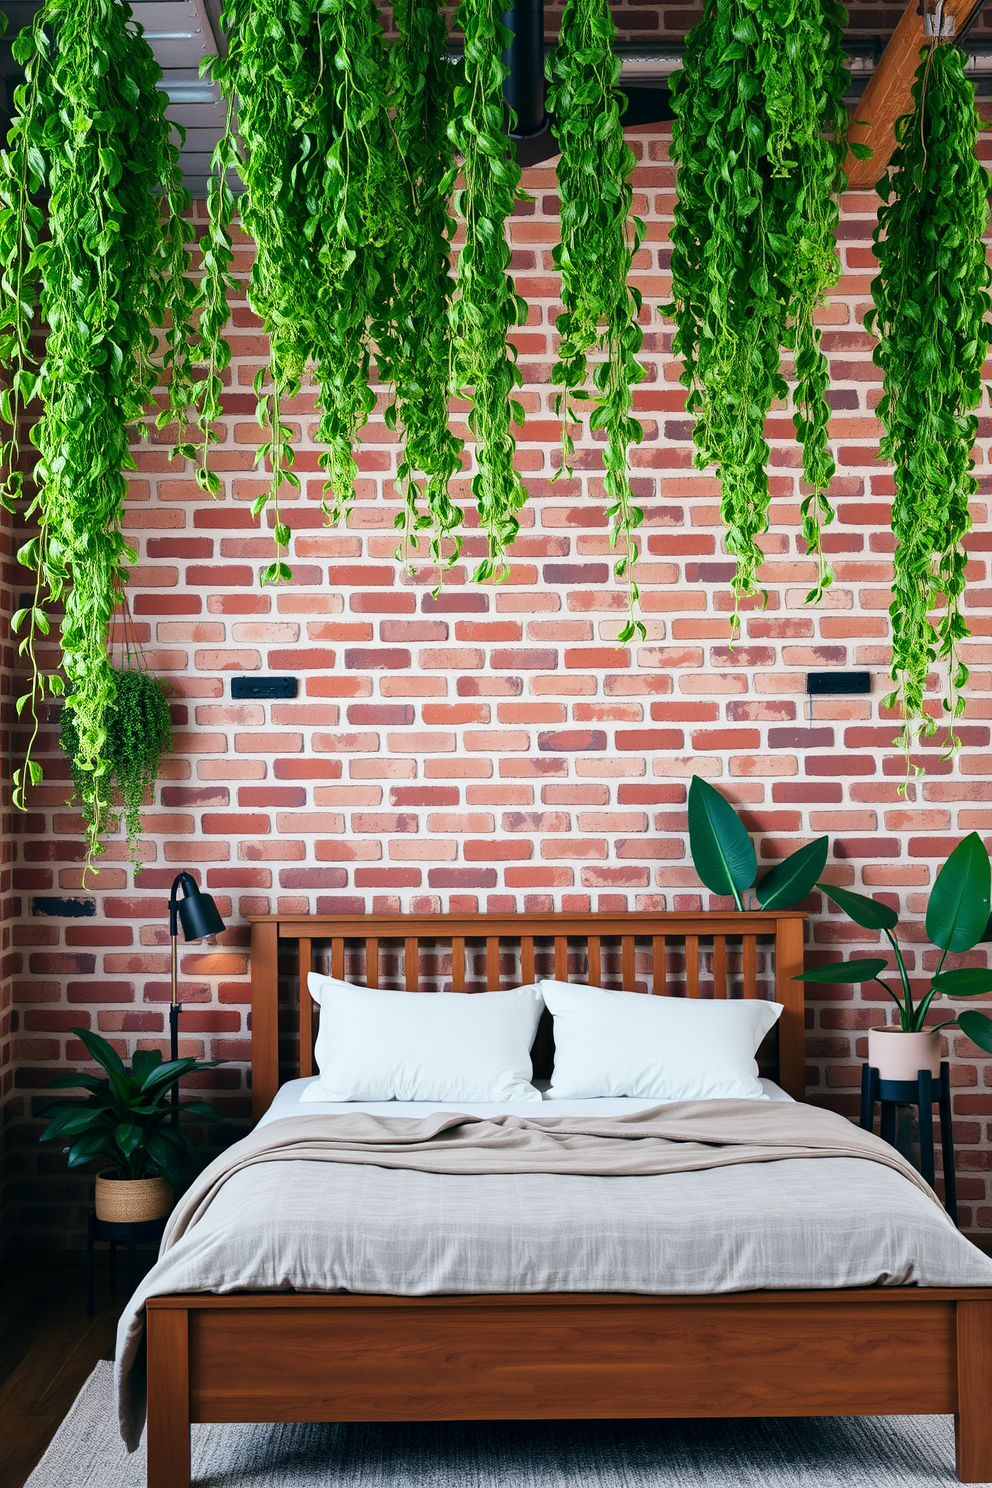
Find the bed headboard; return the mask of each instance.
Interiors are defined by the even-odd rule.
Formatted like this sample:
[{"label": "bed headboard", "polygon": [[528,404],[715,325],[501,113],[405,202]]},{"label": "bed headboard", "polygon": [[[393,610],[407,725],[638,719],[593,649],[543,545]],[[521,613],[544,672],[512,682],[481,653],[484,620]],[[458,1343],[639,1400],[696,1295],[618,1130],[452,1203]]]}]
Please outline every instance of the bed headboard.
[{"label": "bed headboard", "polygon": [[[771,1073],[789,1094],[802,1101],[805,1093],[805,986],[791,979],[803,969],[804,912],[758,912],[664,912],[499,914],[273,915],[250,917],[252,996],[251,1044],[253,1108],[256,1119],[267,1109],[283,1079],[313,1073],[314,1013],[306,982],[309,970],[324,968],[334,975],[378,988],[384,981],[415,994],[428,982],[435,988],[471,994],[534,981],[536,974],[567,981],[571,969],[581,980],[630,990],[692,997],[771,996],[783,1005]],[[289,978],[297,990],[280,1001],[280,984]]]}]

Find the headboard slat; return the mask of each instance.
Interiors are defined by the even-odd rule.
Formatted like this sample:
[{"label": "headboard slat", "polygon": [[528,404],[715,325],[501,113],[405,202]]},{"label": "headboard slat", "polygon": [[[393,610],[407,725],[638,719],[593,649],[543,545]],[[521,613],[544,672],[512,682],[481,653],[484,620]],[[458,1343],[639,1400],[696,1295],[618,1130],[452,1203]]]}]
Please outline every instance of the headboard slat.
[{"label": "headboard slat", "polygon": [[[712,952],[712,996],[769,996],[774,978],[774,996],[784,1009],[777,1025],[777,1048],[770,1038],[764,1054],[767,1069],[790,1094],[801,1100],[805,1092],[805,986],[793,979],[803,971],[804,913],[797,911],[744,911],[690,912],[555,912],[495,914],[275,915],[251,917],[251,1038],[253,1107],[258,1118],[269,1108],[282,1079],[306,1072],[316,1016],[306,991],[306,971],[330,952],[331,974],[343,979],[349,950],[364,944],[369,987],[396,975],[396,947],[402,946],[401,981],[410,992],[443,984],[444,952],[451,946],[451,986],[462,992],[469,983],[468,943],[485,945],[485,985],[492,991],[500,986],[501,955],[505,944],[507,974],[519,947],[519,977],[525,984],[536,980],[536,942],[553,943],[555,978],[568,980],[570,944],[586,947],[588,980],[602,984],[604,965],[603,941],[620,942],[622,986],[630,992],[636,989],[638,944],[653,951],[653,991],[667,992],[667,953],[669,940],[686,943],[685,992],[709,995],[709,982],[700,988],[700,959]],[[281,1014],[286,1040],[280,1057],[280,943],[300,958],[284,966],[289,1006]],[[288,1017],[296,1008],[295,985],[299,990],[298,1025],[294,1028]],[[421,968],[421,947],[429,942],[431,961]],[[362,981],[360,968],[351,966],[351,980]],[[379,966],[382,941],[389,946]],[[759,979],[758,939],[762,942]]]},{"label": "headboard slat", "polygon": [[404,969],[406,989],[412,992],[418,992],[420,983],[420,967],[419,944],[418,938],[414,936],[405,938],[405,965]]},{"label": "headboard slat", "polygon": [[652,947],[653,951],[652,974],[652,993],[656,995],[664,995],[666,990],[667,974],[666,945],[666,937],[655,935],[653,939]]},{"label": "headboard slat", "polygon": [[622,953],[622,989],[628,991],[634,991],[636,983],[636,965],[635,961],[636,947],[635,937],[631,935],[623,935],[621,939]]},{"label": "headboard slat", "polygon": [[699,936],[687,934],[685,938],[686,994],[691,999],[698,999],[700,994],[699,961]]},{"label": "headboard slat", "polygon": [[313,1001],[309,990],[308,979],[312,966],[312,941],[308,938],[301,938],[299,943],[299,1056],[301,1077],[313,1076]]},{"label": "headboard slat", "polygon": [[757,959],[756,953],[757,949],[756,938],[752,935],[744,935],[743,940],[743,996],[749,1000],[757,997],[756,963]]},{"label": "headboard slat", "polygon": [[726,971],[726,937],[717,935],[714,939],[712,958],[713,992],[714,999],[727,999],[728,993]]},{"label": "headboard slat", "polygon": [[366,985],[371,988],[378,989],[380,984],[379,944],[378,938],[367,937],[365,941],[366,957]]}]

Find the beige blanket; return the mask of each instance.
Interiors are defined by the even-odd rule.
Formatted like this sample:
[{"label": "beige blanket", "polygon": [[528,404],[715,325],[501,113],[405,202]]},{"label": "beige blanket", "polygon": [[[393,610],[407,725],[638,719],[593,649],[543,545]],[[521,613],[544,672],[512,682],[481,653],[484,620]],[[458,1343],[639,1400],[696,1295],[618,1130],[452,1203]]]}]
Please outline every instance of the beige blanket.
[{"label": "beige blanket", "polygon": [[890,1145],[834,1113],[807,1105],[739,1100],[708,1100],[670,1104],[606,1120],[501,1115],[489,1118],[440,1113],[422,1119],[382,1118],[366,1115],[293,1117],[271,1122],[228,1149],[203,1171],[176,1207],[162,1241],[162,1255],[203,1217],[224,1184],[235,1174],[256,1164],[299,1160],[366,1165],[443,1174],[478,1175],[509,1173],[570,1174],[607,1177],[656,1175],[795,1158],[864,1158],[897,1170],[939,1204],[939,1200],[916,1170]]}]

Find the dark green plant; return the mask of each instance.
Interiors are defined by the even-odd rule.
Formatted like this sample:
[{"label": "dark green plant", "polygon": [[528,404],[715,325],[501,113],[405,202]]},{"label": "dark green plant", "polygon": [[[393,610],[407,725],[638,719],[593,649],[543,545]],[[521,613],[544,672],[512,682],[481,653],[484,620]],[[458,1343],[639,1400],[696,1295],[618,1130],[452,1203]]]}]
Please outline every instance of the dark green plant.
[{"label": "dark green plant", "polygon": [[[455,87],[450,136],[461,157],[464,185],[454,196],[454,211],[464,220],[465,240],[458,257],[452,316],[453,344],[453,390],[469,400],[468,424],[475,438],[476,473],[471,480],[481,527],[487,539],[487,553],[472,576],[477,580],[506,577],[506,549],[512,544],[519,527],[517,515],[528,493],[514,467],[515,440],[512,425],[524,423],[524,408],[512,394],[523,382],[507,332],[527,320],[527,305],[516,293],[509,269],[511,255],[505,227],[518,195],[520,172],[504,114],[502,88],[508,69],[501,56],[512,35],[501,22],[501,0],[461,0],[455,19],[464,32],[464,78]],[[454,166],[442,186],[445,193],[454,186],[456,174]]]},{"label": "dark green plant", "polygon": [[752,839],[734,809],[720,792],[701,777],[693,775],[688,798],[688,817],[690,852],[695,870],[706,887],[716,894],[733,898],[738,910],[745,910],[743,895],[752,889],[758,905],[767,910],[788,908],[802,900],[816,884],[826,862],[829,839],[825,835],[799,849],[767,872],[756,885],[757,859]]},{"label": "dark green plant", "polygon": [[[17,556],[36,575],[33,599],[12,618],[30,667],[29,689],[17,706],[31,721],[25,764],[15,772],[15,805],[25,807],[27,787],[43,777],[34,753],[43,698],[64,693],[76,733],[77,786],[95,837],[110,806],[105,763],[108,711],[115,698],[107,635],[134,556],[121,531],[132,431],[153,404],[159,331],[169,312],[178,319],[166,338],[165,360],[172,374],[167,417],[184,418],[192,393],[189,322],[196,295],[185,281],[191,228],[182,215],[188,207],[155,60],[127,4],[111,0],[49,0],[12,45],[26,80],[16,91],[7,151],[0,153],[0,359],[11,385],[0,397],[4,475],[0,498],[11,508],[24,492],[17,451],[28,404],[37,397],[41,410],[29,436],[39,455],[33,473],[37,491],[25,514],[39,527]],[[49,609],[63,606],[60,635],[62,673],[42,671],[36,655],[37,640],[50,632]],[[41,352],[30,339],[48,325]],[[47,214],[37,200],[48,192]]]},{"label": "dark green plant", "polygon": [[[71,777],[84,819],[88,857],[103,851],[102,835],[117,830],[123,817],[129,854],[138,874],[142,866],[137,851],[142,829],[141,810],[158,776],[161,755],[172,750],[171,717],[163,684],[146,670],[130,668],[111,672],[113,695],[105,715],[104,747],[99,759],[102,803],[97,813],[88,790],[91,775],[80,765],[78,732],[75,713],[68,708],[63,710],[60,743],[70,760]],[[115,787],[121,799],[119,808],[112,803],[111,792]]]},{"label": "dark green plant", "polygon": [[[632,413],[632,387],[645,376],[636,358],[643,337],[638,321],[642,296],[627,283],[633,256],[643,236],[644,223],[631,215],[634,152],[624,139],[622,116],[627,100],[618,87],[621,62],[614,49],[616,33],[608,0],[565,0],[557,47],[548,59],[549,107],[561,153],[557,168],[562,239],[554,251],[554,262],[561,275],[562,312],[555,323],[561,339],[551,381],[562,388],[554,405],[562,423],[562,472],[572,475],[573,426],[582,421],[576,403],[593,400],[589,428],[605,431],[604,482],[612,525],[612,541],[621,543],[622,555],[615,564],[617,577],[626,577],[631,609],[619,641],[645,637],[645,626],[633,618],[639,590],[631,572],[638,553],[634,535],[643,515],[634,501],[630,485],[629,446],[641,440],[643,429]],[[593,394],[587,390],[590,357],[599,349],[604,354],[592,370]]]},{"label": "dark green plant", "polygon": [[845,76],[840,32],[847,12],[830,0],[706,0],[702,19],[687,38],[683,70],[673,79],[673,159],[678,162],[672,248],[674,351],[682,360],[688,410],[693,414],[697,467],[717,466],[728,550],[738,559],[732,588],[736,599],[758,592],[755,575],[763,557],[757,539],[768,526],[767,448],[763,424],[774,400],[789,394],[779,363],[782,345],[795,351],[795,421],[810,491],[803,504],[804,536],[819,560],[819,579],[809,598],[816,598],[830,581],[820,556],[820,525],[831,518],[826,492],[834,468],[826,440],[828,373],[812,313],[840,272],[833,244],[842,174]]},{"label": "dark green plant", "polygon": [[990,176],[976,158],[978,122],[974,86],[964,73],[965,55],[951,43],[936,42],[926,50],[913,86],[914,112],[899,121],[891,171],[877,184],[881,202],[874,239],[880,271],[872,286],[875,307],[864,320],[880,337],[873,357],[884,373],[884,394],[877,411],[886,429],[879,455],[894,464],[893,532],[896,538],[891,616],[893,644],[891,674],[896,686],[886,703],[901,710],[903,746],[908,750],[918,729],[932,735],[939,725],[924,709],[928,673],[938,658],[946,663],[948,678],[943,702],[954,741],[954,721],[965,708],[961,691],[969,676],[957,647],[970,634],[961,609],[967,559],[962,540],[970,529],[969,499],[977,489],[971,456],[979,420],[972,412],[982,394],[982,369],[992,333],[988,320],[990,276],[983,239],[989,220]]},{"label": "dark green plant", "polygon": [[[67,1166],[73,1170],[97,1161],[111,1164],[119,1178],[134,1180],[161,1174],[175,1194],[181,1190],[184,1177],[198,1162],[198,1151],[182,1125],[172,1123],[171,1090],[184,1075],[213,1068],[222,1061],[199,1061],[193,1058],[164,1061],[158,1050],[136,1050],[129,1069],[111,1045],[99,1035],[78,1027],[71,1030],[83,1043],[95,1062],[106,1072],[106,1079],[89,1073],[65,1073],[51,1082],[50,1088],[85,1089],[91,1093],[85,1100],[62,1101],[48,1110],[52,1118],[38,1140],[67,1142]],[[198,1101],[180,1103],[180,1115],[214,1122],[223,1119],[211,1105]]]},{"label": "dark green plant", "polygon": [[[884,933],[894,955],[899,979],[897,992],[880,975],[892,969],[886,958],[865,958],[813,967],[793,979],[818,984],[878,982],[898,1006],[899,1028],[906,1033],[927,1029],[926,1016],[935,997],[966,998],[984,996],[992,992],[992,969],[967,967],[943,970],[947,955],[969,951],[986,938],[990,909],[990,861],[979,834],[971,832],[952,850],[933,884],[928,901],[925,925],[930,940],[943,953],[923,995],[916,994],[896,935],[898,916],[895,910],[876,899],[827,884],[817,885],[857,926]],[[984,1051],[992,1053],[992,1017],[970,1009],[932,1027],[932,1031],[955,1025]]]}]

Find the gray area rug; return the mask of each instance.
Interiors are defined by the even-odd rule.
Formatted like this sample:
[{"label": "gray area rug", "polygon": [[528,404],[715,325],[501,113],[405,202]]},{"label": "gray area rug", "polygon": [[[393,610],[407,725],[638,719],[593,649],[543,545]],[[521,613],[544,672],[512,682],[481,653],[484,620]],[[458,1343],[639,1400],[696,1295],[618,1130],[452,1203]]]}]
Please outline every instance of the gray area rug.
[{"label": "gray area rug", "polygon": [[[920,1417],[721,1421],[490,1423],[439,1423],[383,1425],[219,1425],[193,1427],[193,1476],[198,1488],[934,1488],[955,1483],[952,1417]],[[26,1488],[144,1488],[144,1451],[128,1456],[117,1433],[110,1362],[96,1366]]]}]

